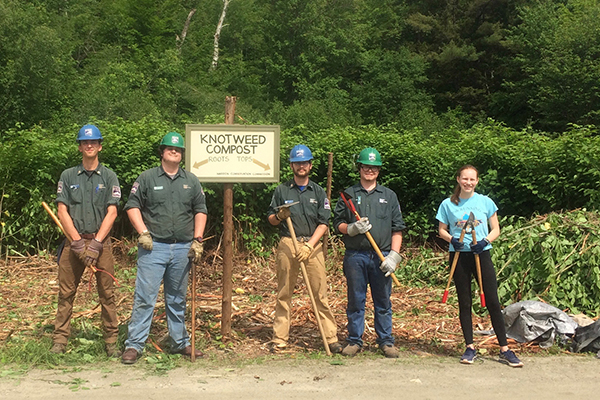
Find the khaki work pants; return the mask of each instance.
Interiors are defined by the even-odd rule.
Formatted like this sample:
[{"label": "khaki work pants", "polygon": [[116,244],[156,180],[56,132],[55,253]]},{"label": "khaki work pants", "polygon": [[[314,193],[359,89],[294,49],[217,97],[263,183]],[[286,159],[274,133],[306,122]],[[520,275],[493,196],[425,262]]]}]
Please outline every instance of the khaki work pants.
[{"label": "khaki work pants", "polygon": [[[291,306],[291,300],[300,268],[300,264],[296,259],[292,239],[284,236],[279,243],[276,261],[277,267],[278,290],[275,314],[273,325],[273,342],[279,344],[286,344],[289,338]],[[337,343],[337,326],[332,312],[328,304],[327,295],[327,285],[324,258],[322,244],[319,242],[311,256],[305,263],[308,277],[328,344]]]},{"label": "khaki work pants", "polygon": [[[71,320],[75,295],[82,276],[85,270],[85,266],[71,250],[70,245],[67,240],[59,262],[58,275],[59,286],[58,303],[53,339],[53,343],[67,344],[71,329]],[[95,273],[101,309],[101,316],[104,328],[104,338],[106,344],[116,343],[118,336],[118,322],[114,297],[113,280],[108,274],[99,271]],[[103,243],[103,250],[97,262],[96,268],[104,270],[114,276],[114,263],[111,240],[107,238]]]}]

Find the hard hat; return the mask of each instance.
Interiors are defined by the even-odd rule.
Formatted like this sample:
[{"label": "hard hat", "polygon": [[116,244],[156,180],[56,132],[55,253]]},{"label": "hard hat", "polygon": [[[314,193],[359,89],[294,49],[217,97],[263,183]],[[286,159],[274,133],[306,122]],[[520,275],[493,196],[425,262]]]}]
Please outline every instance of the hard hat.
[{"label": "hard hat", "polygon": [[162,146],[170,146],[185,149],[184,140],[182,136],[179,133],[175,132],[169,132],[169,133],[165,135],[161,141],[160,145],[161,151],[164,147]]},{"label": "hard hat", "polygon": [[376,149],[368,147],[370,148],[366,148],[360,152],[358,158],[356,162],[360,164],[376,166],[382,166],[381,155]]},{"label": "hard hat", "polygon": [[99,129],[94,125],[85,125],[79,130],[77,138],[77,142],[84,140],[103,140],[103,137]]},{"label": "hard hat", "polygon": [[308,147],[304,145],[300,144],[293,147],[290,153],[289,160],[291,162],[298,162],[309,161],[313,159],[312,153]]}]

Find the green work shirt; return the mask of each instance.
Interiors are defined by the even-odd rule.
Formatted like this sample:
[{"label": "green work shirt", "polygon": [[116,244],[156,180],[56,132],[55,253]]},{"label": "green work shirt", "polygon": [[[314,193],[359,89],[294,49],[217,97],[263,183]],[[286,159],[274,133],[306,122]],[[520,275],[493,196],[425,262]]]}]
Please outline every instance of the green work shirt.
[{"label": "green work shirt", "polygon": [[159,166],[145,171],[137,178],[132,187],[130,195],[124,210],[135,208],[140,209],[143,220],[153,239],[160,242],[187,242],[193,240],[194,230],[194,218],[197,213],[207,214],[205,196],[198,178],[193,174],[180,168],[173,178],[166,174],[163,168]]},{"label": "green work shirt", "polygon": [[[299,203],[290,207],[291,217],[296,236],[299,237],[311,237],[318,226],[322,224],[328,225],[329,219],[331,214],[330,203],[324,190],[314,182],[310,181],[302,191],[295,183],[293,179],[278,186],[275,190],[267,213],[267,217],[277,213],[276,207],[285,204],[290,204],[298,201]],[[280,230],[282,236],[291,237],[287,224],[283,222],[279,224]]]},{"label": "green work shirt", "polygon": [[[372,226],[370,232],[381,251],[387,251],[391,250],[391,237],[393,232],[401,231],[406,228],[397,196],[392,190],[378,184],[373,190],[369,192],[363,188],[359,183],[345,190],[350,197],[360,217],[367,217]],[[356,218],[352,211],[348,208],[341,197],[337,203],[334,213],[334,228],[338,233],[340,223],[351,223],[356,222]],[[343,241],[347,249],[356,250],[366,250],[373,249],[365,234],[360,234],[351,238],[348,234],[343,235]]]},{"label": "green work shirt", "polygon": [[76,229],[81,234],[93,234],[97,233],[107,213],[108,206],[113,205],[118,206],[121,196],[121,191],[118,179],[114,172],[101,164],[93,171],[86,171],[81,163],[79,166],[70,168],[62,172],[58,185],[56,202],[65,204]]}]

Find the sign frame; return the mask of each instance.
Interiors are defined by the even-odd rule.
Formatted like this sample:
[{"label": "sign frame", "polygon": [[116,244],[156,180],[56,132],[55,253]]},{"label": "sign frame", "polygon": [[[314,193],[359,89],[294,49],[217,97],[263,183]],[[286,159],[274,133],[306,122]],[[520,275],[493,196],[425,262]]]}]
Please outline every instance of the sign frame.
[{"label": "sign frame", "polygon": [[[201,182],[230,183],[256,183],[279,182],[280,176],[280,125],[260,125],[204,124],[186,124],[186,133],[185,140],[186,146],[185,161],[186,169],[198,177]],[[263,145],[268,148],[261,147],[261,160],[245,158],[245,162],[235,161],[234,157],[252,157],[226,153],[221,153],[216,156],[209,156],[205,149],[198,143],[199,139],[194,136],[203,132],[208,134],[233,135],[251,135],[253,139],[239,146],[251,150],[262,144],[255,135],[269,136],[265,140],[272,139],[272,150],[267,143]],[[235,168],[230,172],[223,172],[223,175],[217,175],[211,171],[203,171],[194,165],[209,163],[209,158],[218,156],[231,156],[232,161],[223,162],[230,168]],[[254,165],[272,170],[270,175],[251,176],[247,175],[248,165],[251,161]],[[212,143],[218,147],[221,143]],[[240,169],[245,166],[245,170]]]}]

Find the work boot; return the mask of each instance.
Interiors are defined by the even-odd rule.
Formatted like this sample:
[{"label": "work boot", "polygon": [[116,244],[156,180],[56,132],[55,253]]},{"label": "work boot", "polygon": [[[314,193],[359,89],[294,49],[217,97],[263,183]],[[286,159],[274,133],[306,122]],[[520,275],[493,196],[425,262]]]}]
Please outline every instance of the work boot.
[{"label": "work boot", "polygon": [[125,364],[134,364],[137,360],[139,358],[140,354],[136,349],[132,348],[127,348],[123,353],[121,359],[122,357],[122,363]]},{"label": "work boot", "polygon": [[391,344],[385,344],[387,345],[380,346],[380,348],[386,358],[398,358],[399,356],[399,351]]},{"label": "work boot", "polygon": [[51,349],[50,350],[51,353],[56,354],[61,354],[65,353],[66,349],[66,344],[58,343],[54,343]]},{"label": "work boot", "polygon": [[105,345],[105,349],[108,357],[117,357],[121,356],[122,353],[121,352],[118,348],[116,343],[106,343]]},{"label": "work boot", "polygon": [[339,354],[342,353],[343,349],[343,346],[338,342],[333,342],[335,343],[331,343],[328,345],[331,352],[331,353],[335,354]]},{"label": "work boot", "polygon": [[[182,349],[173,351],[173,354],[180,354],[186,356],[191,357],[192,351],[191,345],[189,345]],[[198,349],[195,349],[195,357],[198,358],[204,357],[204,353]]]},{"label": "work boot", "polygon": [[276,353],[285,350],[287,347],[287,343],[283,342],[270,342],[269,345],[269,349],[272,353]]},{"label": "work boot", "polygon": [[362,347],[356,344],[349,344],[342,350],[341,354],[345,356],[353,357],[354,356],[360,351],[361,348]]}]

